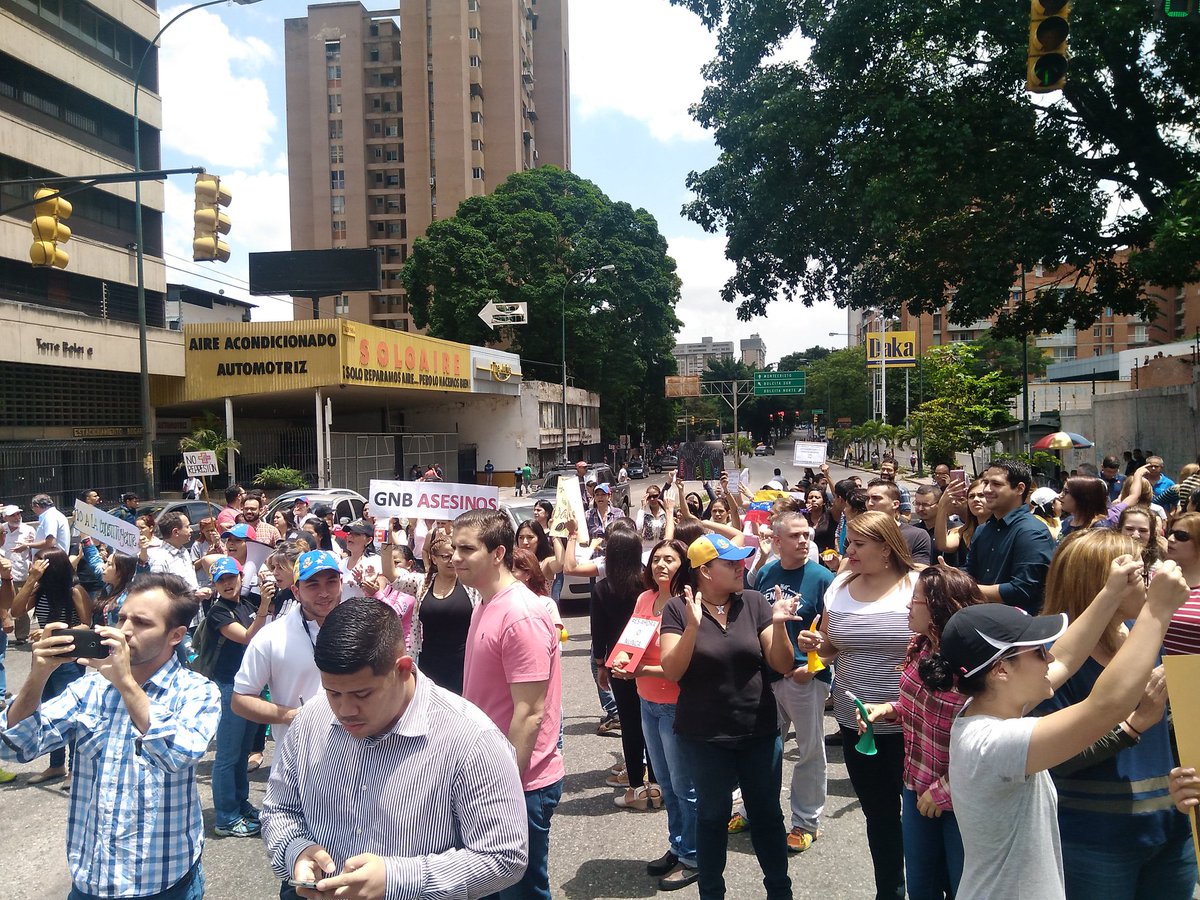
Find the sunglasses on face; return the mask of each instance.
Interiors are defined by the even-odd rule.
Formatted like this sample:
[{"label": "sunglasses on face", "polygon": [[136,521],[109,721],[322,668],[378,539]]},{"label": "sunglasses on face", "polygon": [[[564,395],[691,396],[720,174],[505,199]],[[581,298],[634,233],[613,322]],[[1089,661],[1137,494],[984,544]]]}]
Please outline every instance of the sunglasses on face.
[{"label": "sunglasses on face", "polygon": [[1025,653],[1033,652],[1037,654],[1040,660],[1044,662],[1048,660],[1049,656],[1047,649],[1044,645],[1038,645],[1033,647],[1023,648],[1015,652],[1002,656],[1001,660],[1013,659]]},{"label": "sunglasses on face", "polygon": [[1168,532],[1168,538],[1173,538],[1178,541],[1183,542],[1190,542],[1192,539],[1190,532],[1180,529],[1176,529]]}]

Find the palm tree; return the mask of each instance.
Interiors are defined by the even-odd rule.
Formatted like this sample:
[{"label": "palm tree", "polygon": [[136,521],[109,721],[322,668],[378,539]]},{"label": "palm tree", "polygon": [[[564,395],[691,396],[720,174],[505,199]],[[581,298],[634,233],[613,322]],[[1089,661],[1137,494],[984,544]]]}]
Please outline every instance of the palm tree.
[{"label": "palm tree", "polygon": [[[210,411],[206,411],[203,424],[189,435],[180,438],[178,446],[181,452],[194,452],[204,450],[213,451],[217,454],[218,468],[225,469],[228,451],[239,452],[241,447],[240,442],[226,436],[219,430],[221,423]],[[180,462],[176,469],[183,468],[184,463]]]}]

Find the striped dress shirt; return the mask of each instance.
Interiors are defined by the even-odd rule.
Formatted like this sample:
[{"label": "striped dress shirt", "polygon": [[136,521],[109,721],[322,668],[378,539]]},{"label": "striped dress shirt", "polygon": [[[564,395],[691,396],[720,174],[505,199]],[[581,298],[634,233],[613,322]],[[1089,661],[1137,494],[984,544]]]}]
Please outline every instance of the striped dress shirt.
[{"label": "striped dress shirt", "polygon": [[513,751],[506,739],[477,707],[416,674],[416,689],[407,708],[390,731],[381,736],[363,739],[352,737],[339,725],[324,695],[316,697],[293,722],[273,764],[262,813],[263,835],[272,869],[282,878],[291,878],[299,854],[315,843],[325,848],[339,868],[352,856],[368,852],[385,858],[388,900],[419,898],[478,898],[519,882],[528,861],[527,810]]},{"label": "striped dress shirt", "polygon": [[62,694],[46,702],[34,713],[9,729],[5,714],[0,714],[0,756],[27,762],[75,740],[74,772],[67,829],[68,864],[76,887],[100,898],[142,897],[162,892],[182,879],[201,858],[204,822],[194,772],[216,730],[220,714],[220,695],[215,683],[183,667],[174,655],[142,686],[150,701],[150,726],[143,735],[135,728],[117,688],[96,672],[72,682]]}]

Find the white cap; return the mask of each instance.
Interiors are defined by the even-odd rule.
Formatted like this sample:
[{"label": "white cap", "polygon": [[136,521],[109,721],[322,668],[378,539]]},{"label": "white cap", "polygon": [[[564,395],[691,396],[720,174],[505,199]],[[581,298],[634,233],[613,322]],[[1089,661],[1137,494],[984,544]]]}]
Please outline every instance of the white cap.
[{"label": "white cap", "polygon": [[9,504],[0,509],[0,516],[5,518],[22,512],[22,508],[16,505]]},{"label": "white cap", "polygon": [[1052,503],[1059,498],[1059,493],[1052,488],[1042,487],[1035,490],[1030,497],[1031,502],[1035,505],[1040,506],[1045,506]]}]

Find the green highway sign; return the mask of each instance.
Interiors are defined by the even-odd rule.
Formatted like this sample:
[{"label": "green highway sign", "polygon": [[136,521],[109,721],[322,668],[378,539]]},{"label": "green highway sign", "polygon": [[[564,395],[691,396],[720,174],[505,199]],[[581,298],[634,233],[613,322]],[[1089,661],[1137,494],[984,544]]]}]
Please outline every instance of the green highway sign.
[{"label": "green highway sign", "polygon": [[822,415],[826,412],[825,411],[824,409],[813,409],[812,412],[815,415]]},{"label": "green highway sign", "polygon": [[793,395],[802,395],[806,393],[806,373],[802,371],[787,371],[785,372],[755,372],[753,390],[754,396]]}]

